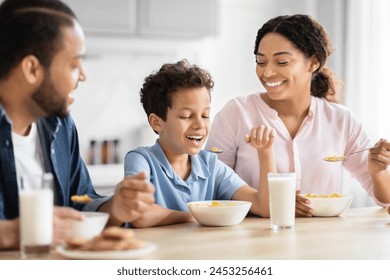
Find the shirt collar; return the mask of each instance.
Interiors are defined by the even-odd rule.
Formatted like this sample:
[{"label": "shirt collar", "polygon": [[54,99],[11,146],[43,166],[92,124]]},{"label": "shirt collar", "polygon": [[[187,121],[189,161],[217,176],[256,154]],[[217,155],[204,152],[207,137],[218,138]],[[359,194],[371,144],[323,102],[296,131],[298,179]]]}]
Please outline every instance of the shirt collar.
[{"label": "shirt collar", "polygon": [[59,127],[63,124],[59,121],[61,120],[57,117],[51,117],[47,118],[42,118],[38,120],[37,121],[38,126],[40,126],[44,128],[48,133],[52,139],[54,139],[59,129]]},{"label": "shirt collar", "polygon": [[[50,132],[50,135],[53,135],[54,138],[55,136],[55,135],[61,125],[61,122],[60,122],[58,117],[52,117],[50,118],[44,118],[37,120],[37,124],[38,122],[42,122],[47,130],[48,128]],[[0,106],[0,124],[4,121],[5,121],[10,125],[12,125],[12,120],[8,117],[7,113],[3,107],[1,103]]]},{"label": "shirt collar", "polygon": [[175,177],[174,175],[174,171],[167,159],[165,154],[162,148],[159,143],[158,138],[155,143],[150,149],[150,150],[154,155],[156,157],[162,168],[167,175],[169,177],[173,179]]},{"label": "shirt collar", "polygon": [[[200,158],[199,154],[196,155],[191,155],[191,172],[187,180],[188,181],[191,177],[191,180],[196,180],[199,178],[207,178],[211,175],[204,161]],[[168,177],[175,179],[175,173],[166,156],[160,144],[158,138],[154,144],[150,149],[151,151],[158,160],[162,168]],[[203,153],[203,151],[200,152]]]},{"label": "shirt collar", "polygon": [[[317,97],[311,96],[311,99],[307,119],[311,120],[315,114],[316,108],[316,103],[317,103],[319,98]],[[259,97],[260,101],[263,105],[261,109],[263,110],[265,109],[268,113],[269,114],[274,117],[278,117],[278,112],[269,106],[268,105],[262,98],[260,94],[259,93]]]},{"label": "shirt collar", "polygon": [[315,106],[317,99],[316,97],[312,96],[311,97],[311,103],[309,108],[308,117],[307,115],[308,119],[312,119],[315,113],[315,107],[317,106]]},{"label": "shirt collar", "polygon": [[12,122],[10,118],[8,116],[5,110],[2,105],[1,103],[0,106],[0,122],[1,124],[4,120],[6,121],[10,124],[12,124]]}]

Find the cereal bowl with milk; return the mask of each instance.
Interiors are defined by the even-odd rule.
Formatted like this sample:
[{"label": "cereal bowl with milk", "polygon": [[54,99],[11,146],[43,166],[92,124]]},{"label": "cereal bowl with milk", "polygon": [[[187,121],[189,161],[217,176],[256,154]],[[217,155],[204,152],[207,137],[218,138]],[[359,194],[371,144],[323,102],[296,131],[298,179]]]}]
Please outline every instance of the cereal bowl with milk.
[{"label": "cereal bowl with milk", "polygon": [[191,213],[198,223],[205,226],[232,226],[241,223],[248,213],[252,203],[247,201],[221,200],[211,200],[209,201],[196,201],[187,203],[189,209]]},{"label": "cereal bowl with milk", "polygon": [[342,215],[350,206],[353,199],[353,195],[340,194],[336,193],[330,194],[317,194],[309,193],[300,195],[310,200],[310,204],[307,205],[314,210],[313,216],[318,217],[334,217]]},{"label": "cereal bowl with milk", "polygon": [[96,236],[100,234],[104,228],[107,222],[109,217],[109,213],[99,212],[81,212],[85,218],[81,221],[77,220],[71,220],[71,239],[78,239],[89,240]]}]

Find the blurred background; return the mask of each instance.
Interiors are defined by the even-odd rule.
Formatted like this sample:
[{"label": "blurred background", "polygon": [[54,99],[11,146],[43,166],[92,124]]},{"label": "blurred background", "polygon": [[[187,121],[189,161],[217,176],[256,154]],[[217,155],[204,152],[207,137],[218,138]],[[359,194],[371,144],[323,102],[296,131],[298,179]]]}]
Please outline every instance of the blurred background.
[{"label": "blurred background", "polygon": [[[127,151],[136,147],[154,143],[156,137],[148,125],[146,116],[139,102],[139,91],[146,76],[166,62],[175,62],[184,58],[210,71],[216,82],[212,97],[212,117],[230,99],[239,95],[246,95],[263,90],[255,74],[255,62],[253,51],[257,30],[270,18],[280,15],[302,13],[311,15],[324,25],[330,34],[335,48],[328,65],[345,83],[346,94],[343,101],[361,120],[365,129],[374,143],[380,138],[390,138],[390,93],[387,86],[390,43],[390,21],[387,16],[390,11],[390,1],[384,0],[240,0],[66,0],[78,17],[85,31],[87,40],[87,54],[84,64],[87,75],[87,82],[81,83],[75,95],[76,101],[70,110],[78,127],[82,155],[90,165],[91,175],[97,187],[102,187],[102,192],[109,192],[112,185],[123,176],[123,159]],[[363,190],[346,173],[344,191],[356,194],[353,206],[364,206],[372,203]],[[101,163],[106,163],[105,168],[101,168]]]}]

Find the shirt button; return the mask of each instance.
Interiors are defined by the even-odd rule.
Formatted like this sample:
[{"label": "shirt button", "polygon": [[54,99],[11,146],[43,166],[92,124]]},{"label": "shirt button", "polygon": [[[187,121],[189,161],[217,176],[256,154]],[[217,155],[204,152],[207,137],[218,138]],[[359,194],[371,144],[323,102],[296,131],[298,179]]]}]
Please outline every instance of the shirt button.
[{"label": "shirt button", "polygon": [[51,151],[52,154],[55,154],[55,150],[53,148]]},{"label": "shirt button", "polygon": [[6,140],[6,146],[9,146],[9,140]]}]

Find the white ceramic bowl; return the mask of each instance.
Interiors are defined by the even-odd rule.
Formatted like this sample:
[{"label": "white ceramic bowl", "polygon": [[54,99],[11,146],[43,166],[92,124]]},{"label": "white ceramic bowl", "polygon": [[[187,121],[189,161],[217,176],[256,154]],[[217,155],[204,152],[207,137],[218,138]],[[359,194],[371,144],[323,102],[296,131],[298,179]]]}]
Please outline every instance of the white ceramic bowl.
[{"label": "white ceramic bowl", "polygon": [[252,203],[247,201],[219,200],[213,200],[211,201],[199,201],[191,202],[187,203],[188,206],[191,213],[197,221],[201,224],[205,226],[232,226],[241,223],[248,213]]},{"label": "white ceramic bowl", "polygon": [[109,217],[109,213],[97,212],[81,212],[85,217],[83,221],[72,220],[72,225],[71,238],[84,239],[88,240],[100,234],[104,228],[107,222]]},{"label": "white ceramic bowl", "polygon": [[[301,195],[310,200],[312,202],[308,206],[312,208],[314,212],[313,216],[322,217],[332,217],[339,216],[350,207],[350,205],[353,199],[353,195],[345,195],[341,194],[340,197],[306,197],[306,193]],[[310,194],[312,195],[323,196],[318,194]]]}]

